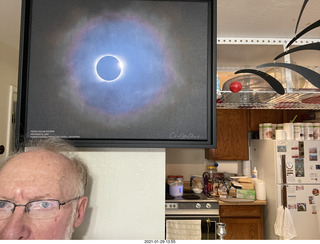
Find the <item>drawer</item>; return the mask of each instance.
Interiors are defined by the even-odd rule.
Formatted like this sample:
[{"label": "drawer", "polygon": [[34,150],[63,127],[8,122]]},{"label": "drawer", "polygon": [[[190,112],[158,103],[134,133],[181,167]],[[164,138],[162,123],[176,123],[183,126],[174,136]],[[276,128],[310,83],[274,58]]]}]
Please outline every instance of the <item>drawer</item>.
[{"label": "drawer", "polygon": [[225,205],[221,206],[220,204],[219,209],[219,215],[222,217],[261,217],[262,215],[262,210],[263,212],[262,206],[244,205]]}]

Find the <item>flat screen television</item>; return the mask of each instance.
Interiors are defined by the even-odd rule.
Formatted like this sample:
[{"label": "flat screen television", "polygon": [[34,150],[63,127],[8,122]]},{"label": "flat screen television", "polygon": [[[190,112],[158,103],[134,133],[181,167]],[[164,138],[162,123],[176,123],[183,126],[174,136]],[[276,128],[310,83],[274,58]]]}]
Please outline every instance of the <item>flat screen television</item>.
[{"label": "flat screen television", "polygon": [[22,0],[21,39],[19,69],[17,135],[17,145],[21,147],[31,138],[61,137],[68,140],[78,147],[158,147],[214,148],[216,144],[216,15],[216,0],[35,0]]}]

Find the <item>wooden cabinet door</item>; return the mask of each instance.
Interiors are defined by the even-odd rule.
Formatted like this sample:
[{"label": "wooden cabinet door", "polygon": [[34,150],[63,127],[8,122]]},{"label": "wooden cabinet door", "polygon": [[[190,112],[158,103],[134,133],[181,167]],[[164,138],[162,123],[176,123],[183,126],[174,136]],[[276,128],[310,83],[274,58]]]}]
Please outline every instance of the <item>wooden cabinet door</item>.
[{"label": "wooden cabinet door", "polygon": [[249,131],[258,131],[259,129],[259,124],[264,123],[271,123],[275,124],[282,123],[287,123],[289,122],[297,115],[295,122],[302,122],[303,120],[302,115],[310,113],[312,113],[312,110],[293,110],[261,109],[251,109],[248,111],[249,115]]},{"label": "wooden cabinet door", "polygon": [[262,206],[258,205],[220,205],[219,208],[219,212],[221,217],[256,217],[260,218],[261,217],[263,213]]},{"label": "wooden cabinet door", "polygon": [[227,235],[226,233],[225,239],[232,240],[254,240],[263,239],[263,206],[259,205],[220,205],[219,208],[220,218],[220,222],[225,223],[226,225],[226,229]]},{"label": "wooden cabinet door", "polygon": [[206,149],[206,158],[210,160],[249,160],[248,143],[248,119],[247,110],[243,109],[217,109],[217,149]]},{"label": "wooden cabinet door", "polygon": [[226,231],[227,233],[224,239],[229,240],[259,240],[263,239],[263,226],[262,219],[256,218],[225,218],[221,217],[219,221],[226,224]]},{"label": "wooden cabinet door", "polygon": [[283,121],[283,112],[282,110],[268,109],[252,109],[250,110],[249,111],[249,131],[259,131],[259,124],[266,123],[274,123],[272,124],[282,123]]},{"label": "wooden cabinet door", "polygon": [[283,121],[284,123],[288,123],[297,115],[295,122],[302,122],[303,120],[302,115],[315,112],[316,111],[308,110],[284,110],[283,113]]}]

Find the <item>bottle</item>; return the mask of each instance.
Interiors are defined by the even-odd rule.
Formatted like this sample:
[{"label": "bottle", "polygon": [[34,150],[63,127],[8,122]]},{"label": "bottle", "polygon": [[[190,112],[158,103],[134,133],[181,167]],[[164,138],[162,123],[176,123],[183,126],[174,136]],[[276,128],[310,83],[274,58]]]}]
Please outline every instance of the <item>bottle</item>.
[{"label": "bottle", "polygon": [[208,182],[208,192],[213,192],[214,190],[214,181],[217,173],[217,169],[218,163],[216,163],[213,165],[207,166],[207,169],[209,169],[209,172],[210,176]]},{"label": "bottle", "polygon": [[209,171],[211,180],[212,179],[214,179],[217,173],[217,171],[218,163],[213,164],[215,165],[208,165],[207,168]]},{"label": "bottle", "polygon": [[258,176],[258,171],[255,166],[252,173],[252,178],[256,178],[257,180]]}]

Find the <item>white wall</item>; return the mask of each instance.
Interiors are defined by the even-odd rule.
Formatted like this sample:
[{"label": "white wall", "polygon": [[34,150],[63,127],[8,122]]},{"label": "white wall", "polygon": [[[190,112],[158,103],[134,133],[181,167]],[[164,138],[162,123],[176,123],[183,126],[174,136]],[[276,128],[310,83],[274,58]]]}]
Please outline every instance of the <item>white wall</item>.
[{"label": "white wall", "polygon": [[218,163],[218,173],[224,173],[227,175],[242,175],[242,161],[224,161],[220,160],[216,161],[207,160],[205,157],[205,149],[189,149],[168,148],[166,151],[166,175],[184,175],[184,181],[189,181],[191,176],[196,175],[201,175],[208,170],[206,165],[214,165],[214,163]]},{"label": "white wall", "polygon": [[[9,101],[10,85],[17,86],[18,73],[17,69],[18,65],[18,50],[13,48],[5,43],[0,41],[0,145],[4,145],[7,151],[8,146],[7,141],[8,120],[9,108]],[[4,158],[7,153],[0,155],[0,160]]]},{"label": "white wall", "polygon": [[[7,143],[8,118],[9,98],[10,85],[17,86],[18,74],[19,39],[20,25],[20,16],[21,0],[0,0],[0,60],[0,145],[4,145],[7,149],[9,145]],[[0,155],[0,161],[4,158],[6,154]]]},{"label": "white wall", "polygon": [[166,151],[166,175],[180,175],[184,176],[184,181],[188,181],[192,175],[202,175],[206,171],[207,161],[205,158],[205,149],[189,149],[167,148]]},{"label": "white wall", "polygon": [[130,240],[161,239],[165,239],[165,210],[164,206],[165,198],[165,149],[104,149],[104,152],[79,152],[79,156],[84,159],[90,171],[89,188],[87,194],[89,197],[89,205],[84,222],[75,232],[73,236],[74,239],[99,240],[103,239],[112,240]]},{"label": "white wall", "polygon": [[5,146],[5,153],[0,155],[0,161],[10,154],[9,153],[13,146],[13,133],[9,136],[7,132],[13,132],[14,127],[15,126],[12,122],[12,114],[15,110],[13,107],[17,96],[16,91],[18,80],[18,67],[19,51],[18,47],[14,47],[1,40],[0,41],[0,144]]}]

